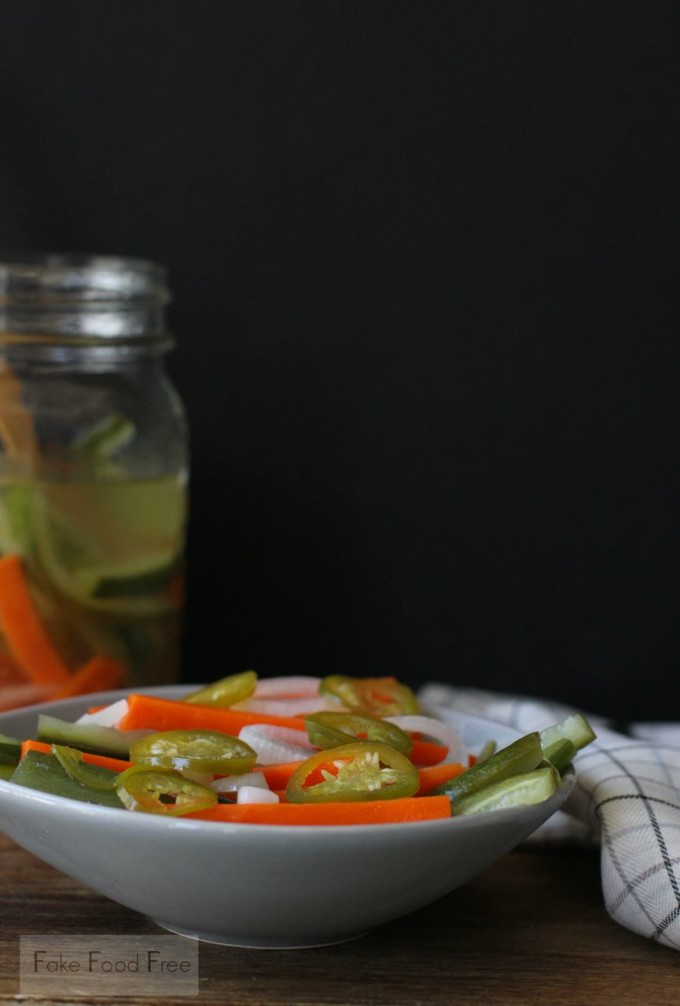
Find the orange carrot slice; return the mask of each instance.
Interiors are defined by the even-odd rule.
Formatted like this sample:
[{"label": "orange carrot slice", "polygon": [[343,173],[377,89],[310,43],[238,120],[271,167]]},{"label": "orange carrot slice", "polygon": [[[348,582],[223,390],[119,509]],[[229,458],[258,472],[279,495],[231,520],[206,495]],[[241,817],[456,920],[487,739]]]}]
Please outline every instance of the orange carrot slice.
[{"label": "orange carrot slice", "polygon": [[466,770],[466,766],[460,763],[446,763],[446,764],[427,766],[419,769],[420,784],[416,795],[420,796],[429,792],[439,786],[455,778]]},{"label": "orange carrot slice", "polygon": [[246,725],[259,724],[274,724],[306,732],[304,720],[298,717],[288,717],[194,705],[180,701],[159,698],[154,696],[132,693],[128,698],[128,711],[119,724],[121,730],[148,729],[156,730],[187,729],[209,729],[235,735]]},{"label": "orange carrot slice", "polygon": [[8,711],[47,701],[52,698],[52,691],[41,686],[30,684],[20,685],[0,686],[0,712]]},{"label": "orange carrot slice", "polygon": [[54,695],[54,699],[62,699],[83,694],[119,688],[125,682],[126,670],[123,664],[112,658],[98,654],[93,657],[73,674],[68,682]]},{"label": "orange carrot slice", "polygon": [[435,742],[417,739],[413,739],[413,744],[412,749],[409,755],[410,760],[417,766],[423,766],[434,765],[442,762],[448,752],[448,747]]},{"label": "orange carrot slice", "polygon": [[[99,766],[117,772],[121,772],[130,767],[131,763],[128,761],[111,757],[87,752],[83,752],[83,761],[87,763]],[[21,752],[22,759],[28,751],[35,751],[46,754],[51,754],[51,744],[42,742],[32,739],[22,741]]]},{"label": "orange carrot slice", "polygon": [[424,796],[360,802],[334,802],[314,804],[281,803],[277,804],[218,804],[206,810],[184,815],[188,818],[214,821],[272,825],[347,825],[396,823],[451,818],[451,804],[447,796]]},{"label": "orange carrot slice", "polygon": [[57,652],[40,618],[31,595],[30,588],[21,557],[16,554],[9,554],[0,558],[0,629],[15,659],[32,683],[39,685],[64,686],[69,679],[69,670]]},{"label": "orange carrot slice", "polygon": [[289,762],[263,766],[256,766],[255,771],[261,772],[268,784],[270,789],[277,791],[280,790],[285,790],[288,780],[298,766],[303,763],[300,761]]}]

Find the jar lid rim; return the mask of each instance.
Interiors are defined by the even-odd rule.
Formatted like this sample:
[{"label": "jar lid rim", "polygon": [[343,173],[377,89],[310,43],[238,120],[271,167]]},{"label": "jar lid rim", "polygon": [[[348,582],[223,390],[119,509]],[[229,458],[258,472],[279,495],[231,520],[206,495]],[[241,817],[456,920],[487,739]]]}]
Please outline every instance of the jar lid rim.
[{"label": "jar lid rim", "polygon": [[135,257],[65,253],[14,252],[0,255],[0,300],[24,301],[90,301],[145,300],[165,305],[170,299],[166,268],[151,260]]}]

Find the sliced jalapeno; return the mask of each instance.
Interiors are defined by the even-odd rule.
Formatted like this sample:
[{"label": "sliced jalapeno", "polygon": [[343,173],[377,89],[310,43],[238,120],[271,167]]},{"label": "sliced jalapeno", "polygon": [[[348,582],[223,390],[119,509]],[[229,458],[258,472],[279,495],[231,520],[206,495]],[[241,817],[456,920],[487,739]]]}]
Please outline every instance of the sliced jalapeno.
[{"label": "sliced jalapeno", "polygon": [[417,698],[411,689],[392,676],[376,678],[355,678],[343,675],[331,675],[321,679],[320,692],[335,698],[353,712],[382,717],[418,713],[420,709]]},{"label": "sliced jalapeno", "polygon": [[386,744],[372,741],[359,741],[318,752],[300,765],[291,776],[286,789],[286,801],[297,803],[362,801],[413,796],[419,787],[419,774],[414,765],[400,752]]},{"label": "sliced jalapeno", "polygon": [[367,740],[385,743],[407,755],[412,750],[412,741],[409,735],[396,725],[376,717],[352,713],[325,711],[304,716],[309,741],[317,747],[325,749],[348,743],[352,740]]},{"label": "sliced jalapeno", "polygon": [[198,729],[165,731],[151,734],[136,741],[130,746],[130,759],[134,764],[181,771],[186,770],[205,774],[238,775],[251,771],[257,761],[257,753],[247,744],[238,738],[216,731]]},{"label": "sliced jalapeno", "polygon": [[255,671],[250,670],[225,677],[187,695],[183,701],[193,704],[215,707],[228,707],[245,700],[254,693],[257,682],[257,675]]},{"label": "sliced jalapeno", "polygon": [[52,744],[51,751],[67,774],[75,781],[94,790],[104,792],[113,790],[116,777],[113,773],[98,766],[85,762],[81,751],[62,745]]},{"label": "sliced jalapeno", "polygon": [[118,776],[116,782],[116,792],[123,805],[129,810],[173,816],[178,816],[206,809],[217,803],[217,793],[208,787],[183,777],[180,772],[170,769],[147,768],[142,766],[133,765]]}]

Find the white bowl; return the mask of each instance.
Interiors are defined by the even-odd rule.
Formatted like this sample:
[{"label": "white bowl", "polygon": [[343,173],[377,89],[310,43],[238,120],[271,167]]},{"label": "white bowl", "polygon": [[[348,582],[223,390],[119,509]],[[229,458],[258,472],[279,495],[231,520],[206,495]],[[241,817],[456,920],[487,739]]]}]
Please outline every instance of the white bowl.
[{"label": "white bowl", "polygon": [[[96,806],[38,792],[0,780],[0,829],[22,847],[66,874],[119,903],[152,918],[164,929],[192,938],[234,946],[285,948],[316,946],[349,940],[379,925],[424,906],[462,885],[517,845],[561,807],[573,786],[575,776],[568,774],[554,797],[537,805],[452,819],[387,825],[299,827],[250,825],[166,818]],[[91,695],[0,714],[0,732],[20,738],[33,736],[40,711],[74,721],[93,703]],[[472,749],[490,739],[489,725],[463,716],[460,720]],[[186,694],[187,688],[157,688],[146,690],[169,698]],[[511,730],[493,729],[501,745],[516,736]],[[103,703],[125,696],[124,692],[108,692],[96,698]]]}]

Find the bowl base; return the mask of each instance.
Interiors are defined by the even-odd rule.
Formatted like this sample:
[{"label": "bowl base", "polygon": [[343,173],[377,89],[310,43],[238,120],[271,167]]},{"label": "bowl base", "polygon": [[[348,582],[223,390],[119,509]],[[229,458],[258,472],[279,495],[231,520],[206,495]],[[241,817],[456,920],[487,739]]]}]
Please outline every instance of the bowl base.
[{"label": "bowl base", "polygon": [[296,939],[288,941],[277,938],[269,939],[256,936],[251,937],[199,931],[182,928],[156,918],[152,921],[162,928],[172,933],[186,938],[208,943],[238,948],[255,949],[280,950],[311,949],[344,943],[363,937],[369,930],[340,935],[317,941],[310,939]]}]

